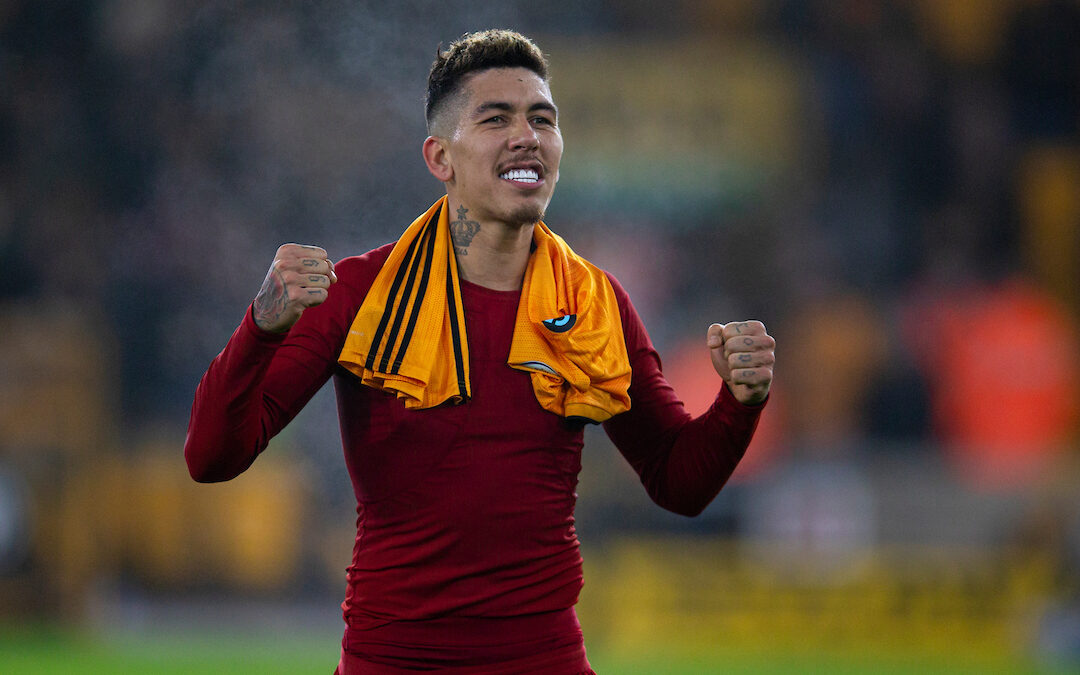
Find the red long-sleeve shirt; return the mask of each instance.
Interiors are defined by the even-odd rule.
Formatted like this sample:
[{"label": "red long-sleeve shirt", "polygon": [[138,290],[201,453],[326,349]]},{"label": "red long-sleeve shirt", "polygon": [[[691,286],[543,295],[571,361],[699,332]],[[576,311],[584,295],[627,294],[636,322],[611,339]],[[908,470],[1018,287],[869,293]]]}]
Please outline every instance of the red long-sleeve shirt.
[{"label": "red long-sleeve shirt", "polygon": [[[392,245],[336,263],[337,279],[325,303],[307,310],[286,335],[261,332],[248,313],[224,349],[211,364],[196,392],[184,454],[191,474],[198,481],[225,481],[241,473],[332,375],[334,379],[345,458],[358,503],[357,535],[343,610],[351,631],[390,630],[397,621],[444,617],[513,617],[565,610],[576,603],[583,579],[573,514],[583,435],[581,427],[539,407],[527,373],[506,366],[521,292],[492,290],[462,281],[462,294],[469,345],[473,397],[464,404],[410,412],[393,396],[364,386],[336,362],[351,322]],[[661,374],[659,358],[624,289],[613,279],[632,368],[631,409],[605,423],[605,430],[639,475],[654,502],[686,516],[698,514],[720,491],[750,441],[761,407],[742,406],[724,386],[710,410],[693,420]]]}]

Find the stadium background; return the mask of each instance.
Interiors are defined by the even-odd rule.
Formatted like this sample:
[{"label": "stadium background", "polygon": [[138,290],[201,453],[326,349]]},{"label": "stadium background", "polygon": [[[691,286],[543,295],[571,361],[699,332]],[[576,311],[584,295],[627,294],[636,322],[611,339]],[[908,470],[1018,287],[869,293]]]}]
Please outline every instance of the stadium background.
[{"label": "stadium background", "polygon": [[778,381],[760,434],[735,479],[701,518],[687,521],[653,507],[601,432],[587,435],[578,511],[587,574],[580,609],[591,657],[601,673],[828,672],[1064,672],[1080,667],[1080,373],[1080,4],[1072,0],[624,1],[458,3],[9,0],[0,4],[0,653],[1,672],[193,672],[331,672],[341,632],[339,609],[355,514],[341,457],[332,396],[324,390],[246,475],[226,485],[191,484],[180,456],[191,397],[199,376],[240,319],[279,242],[317,243],[337,259],[389,241],[440,192],[420,161],[423,83],[437,44],[478,28],[505,25],[532,35],[549,55],[567,150],[548,224],[627,286],[665,359],[665,369],[690,406],[701,410],[716,388],[701,345],[709,321],[760,317],[778,339]]}]

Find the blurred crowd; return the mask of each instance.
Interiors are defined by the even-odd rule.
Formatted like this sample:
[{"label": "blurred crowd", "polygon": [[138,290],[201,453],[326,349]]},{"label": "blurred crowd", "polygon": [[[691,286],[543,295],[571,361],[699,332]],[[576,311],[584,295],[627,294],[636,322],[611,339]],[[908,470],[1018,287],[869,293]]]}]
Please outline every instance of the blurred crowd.
[{"label": "blurred crowd", "polygon": [[[441,193],[420,160],[424,80],[436,47],[469,30],[502,25],[531,34],[552,58],[552,86],[567,142],[563,179],[546,220],[578,250],[618,276],[636,300],[676,386],[692,407],[706,404],[715,391],[702,346],[709,322],[760,317],[778,339],[777,389],[745,473],[782,463],[930,448],[972,484],[1014,490],[1076,462],[1080,387],[1080,3],[1075,0],[820,0],[681,0],[664,6],[636,0],[512,1],[468,8],[437,2],[110,0],[11,0],[0,4],[0,292],[5,325],[22,324],[30,336],[69,330],[65,359],[100,358],[106,365],[89,391],[108,402],[110,439],[123,455],[148,428],[181,440],[197,380],[241,318],[279,244],[292,241],[322,245],[337,259],[390,241]],[[299,427],[322,440],[307,461],[345,490],[332,407],[324,404]],[[849,513],[861,510],[863,483],[835,507]],[[42,370],[18,379],[5,373],[8,400]]]},{"label": "blurred crowd", "polygon": [[[182,421],[199,374],[236,323],[279,242],[316,241],[339,257],[388,241],[439,193],[418,158],[424,76],[435,46],[479,25],[516,25],[557,47],[554,64],[590,58],[589,41],[643,43],[641,50],[669,50],[692,39],[759,43],[795,72],[798,104],[782,122],[800,138],[758,190],[721,210],[645,218],[613,209],[583,220],[555,201],[556,227],[641,289],[643,311],[662,344],[675,338],[663,328],[690,310],[719,321],[722,309],[766,318],[780,335],[784,357],[804,353],[811,363],[785,362],[780,374],[815,381],[792,384],[793,396],[837,382],[835,409],[799,412],[791,433],[813,434],[815,425],[850,424],[871,435],[920,437],[932,432],[928,397],[956,377],[942,328],[931,321],[934,303],[971,309],[973,294],[1013,281],[1060,321],[1068,344],[1077,310],[1077,151],[1080,92],[1080,7],[1072,1],[836,2],[683,2],[660,18],[642,2],[573,2],[538,10],[527,3],[500,3],[500,9],[450,11],[440,3],[59,1],[5,3],[0,12],[0,66],[5,84],[0,110],[0,235],[5,253],[0,279],[4,299],[67,304],[102,317],[115,338],[124,425]],[[633,278],[649,261],[629,259],[641,245],[658,252],[642,283]],[[620,139],[621,162],[635,162],[635,134]],[[652,232],[614,225],[628,220],[647,223]],[[566,162],[573,168],[575,148],[570,137]],[[627,97],[649,99],[650,91],[629,91]],[[1018,359],[1016,369],[1039,367]]]}]

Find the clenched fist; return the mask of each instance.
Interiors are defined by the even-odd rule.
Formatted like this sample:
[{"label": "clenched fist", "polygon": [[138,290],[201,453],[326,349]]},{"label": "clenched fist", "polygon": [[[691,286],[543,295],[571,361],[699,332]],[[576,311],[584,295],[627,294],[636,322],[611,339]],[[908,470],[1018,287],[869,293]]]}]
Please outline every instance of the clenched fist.
[{"label": "clenched fist", "polygon": [[333,263],[328,259],[326,251],[319,247],[289,243],[279,247],[260,290],[253,303],[253,320],[263,330],[274,333],[284,333],[297,321],[304,310],[325,301],[330,284],[337,281]]},{"label": "clenched fist", "polygon": [[727,384],[736,399],[747,405],[759,404],[767,397],[773,376],[775,340],[767,334],[765,327],[760,321],[744,321],[725,324],[712,324],[707,331],[707,341],[714,367]]}]

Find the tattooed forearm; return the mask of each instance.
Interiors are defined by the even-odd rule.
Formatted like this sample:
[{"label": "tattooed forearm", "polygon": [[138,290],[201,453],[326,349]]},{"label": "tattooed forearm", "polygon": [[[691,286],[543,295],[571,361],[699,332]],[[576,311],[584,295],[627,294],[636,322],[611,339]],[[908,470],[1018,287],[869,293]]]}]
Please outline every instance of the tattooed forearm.
[{"label": "tattooed forearm", "polygon": [[450,228],[456,255],[467,255],[467,250],[473,238],[480,229],[480,225],[477,221],[467,219],[467,213],[468,209],[463,206],[457,209],[458,216],[457,220],[451,221]]},{"label": "tattooed forearm", "polygon": [[284,280],[280,272],[272,268],[268,273],[253,304],[253,318],[256,324],[263,330],[270,330],[282,316],[285,310],[287,299],[287,295]]}]

